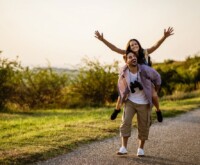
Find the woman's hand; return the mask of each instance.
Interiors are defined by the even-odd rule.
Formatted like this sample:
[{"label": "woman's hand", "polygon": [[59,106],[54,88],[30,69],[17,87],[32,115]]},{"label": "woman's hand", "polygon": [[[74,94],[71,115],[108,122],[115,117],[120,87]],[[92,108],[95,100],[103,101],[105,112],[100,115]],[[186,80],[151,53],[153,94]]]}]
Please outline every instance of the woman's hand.
[{"label": "woman's hand", "polygon": [[103,33],[100,34],[99,31],[95,31],[95,37],[101,41],[103,41]]},{"label": "woman's hand", "polygon": [[173,31],[175,30],[171,27],[170,27],[166,30],[165,28],[164,31],[164,37],[166,38],[174,34]]}]

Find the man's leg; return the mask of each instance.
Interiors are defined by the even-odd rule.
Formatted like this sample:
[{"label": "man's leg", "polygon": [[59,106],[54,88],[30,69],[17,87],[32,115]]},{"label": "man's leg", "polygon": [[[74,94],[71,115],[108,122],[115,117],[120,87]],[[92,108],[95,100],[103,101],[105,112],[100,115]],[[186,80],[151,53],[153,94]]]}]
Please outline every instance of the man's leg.
[{"label": "man's leg", "polygon": [[143,149],[144,148],[145,140],[140,140],[139,138],[139,148]]},{"label": "man's leg", "polygon": [[121,148],[120,148],[118,153],[119,155],[126,154],[127,152],[127,147],[128,139],[131,135],[132,120],[135,113],[135,108],[134,110],[133,103],[131,101],[127,100],[125,104],[124,111],[122,119],[122,123],[120,127],[121,144]]},{"label": "man's leg", "polygon": [[139,143],[137,153],[138,156],[144,156],[144,148],[145,140],[147,140],[148,139],[150,123],[150,106],[148,103],[147,105],[143,104],[144,105],[140,104],[142,105],[136,105],[137,109],[137,114],[138,130],[138,135]]},{"label": "man's leg", "polygon": [[121,137],[121,146],[118,152],[116,153],[119,155],[123,155],[128,153],[127,148],[128,138],[130,137]]},{"label": "man's leg", "polygon": [[129,137],[123,137],[121,138],[122,142],[122,147],[123,145],[126,149],[127,148],[128,140]]},{"label": "man's leg", "polygon": [[144,152],[144,148],[145,140],[140,140],[139,138],[139,146],[137,150],[137,156],[140,157],[141,157],[145,155]]}]

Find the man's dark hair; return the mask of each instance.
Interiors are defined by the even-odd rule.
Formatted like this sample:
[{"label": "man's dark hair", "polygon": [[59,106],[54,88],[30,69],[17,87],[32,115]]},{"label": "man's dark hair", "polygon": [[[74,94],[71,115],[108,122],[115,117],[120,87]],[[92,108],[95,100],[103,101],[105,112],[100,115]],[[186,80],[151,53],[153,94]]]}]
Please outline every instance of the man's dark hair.
[{"label": "man's dark hair", "polygon": [[131,50],[127,50],[125,56],[123,57],[126,62],[127,60],[127,55],[130,53],[134,53],[132,54],[136,55],[138,61],[138,57],[136,53]]}]

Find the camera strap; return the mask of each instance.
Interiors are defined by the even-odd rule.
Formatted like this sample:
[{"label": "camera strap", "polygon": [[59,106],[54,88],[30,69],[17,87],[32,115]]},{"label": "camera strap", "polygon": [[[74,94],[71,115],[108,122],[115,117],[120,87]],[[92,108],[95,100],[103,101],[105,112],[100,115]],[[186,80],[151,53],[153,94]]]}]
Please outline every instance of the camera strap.
[{"label": "camera strap", "polygon": [[[138,75],[138,65],[137,67],[136,78],[137,82],[139,80]],[[131,74],[134,74],[130,72],[130,69],[129,71],[129,78],[130,82],[132,82],[131,79]]]}]

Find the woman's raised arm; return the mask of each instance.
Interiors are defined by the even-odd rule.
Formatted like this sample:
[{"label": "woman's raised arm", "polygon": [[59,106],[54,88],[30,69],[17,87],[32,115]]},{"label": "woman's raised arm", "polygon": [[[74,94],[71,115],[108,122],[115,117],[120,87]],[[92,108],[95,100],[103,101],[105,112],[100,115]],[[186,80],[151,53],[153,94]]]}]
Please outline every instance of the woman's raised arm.
[{"label": "woman's raised arm", "polygon": [[111,50],[123,55],[127,52],[126,51],[118,48],[114,45],[112,44],[103,37],[103,33],[100,34],[99,31],[95,31],[95,37],[101,41],[108,47],[111,49]]},{"label": "woman's raised arm", "polygon": [[164,30],[164,34],[162,38],[154,45],[150,48],[147,49],[148,54],[150,54],[156,50],[156,49],[160,47],[160,46],[164,41],[166,38],[174,34],[173,31],[174,31],[172,27],[170,27],[166,30],[165,28]]}]

